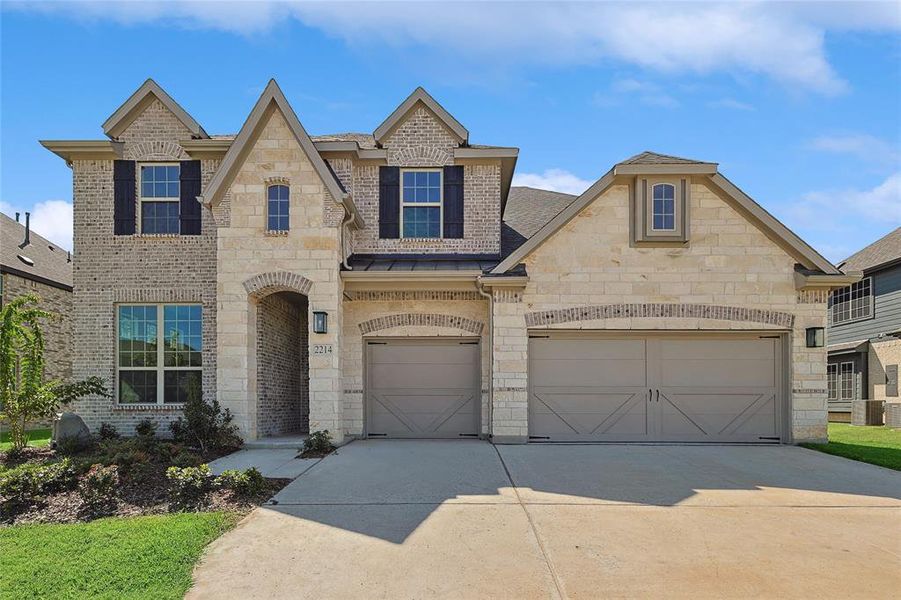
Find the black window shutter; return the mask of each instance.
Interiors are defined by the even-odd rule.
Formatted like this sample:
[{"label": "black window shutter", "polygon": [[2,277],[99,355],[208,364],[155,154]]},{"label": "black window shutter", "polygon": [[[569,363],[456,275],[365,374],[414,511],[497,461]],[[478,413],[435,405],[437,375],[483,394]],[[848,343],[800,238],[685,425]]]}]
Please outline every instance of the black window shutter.
[{"label": "black window shutter", "polygon": [[380,166],[379,171],[379,237],[386,239],[395,239],[400,237],[399,226],[400,196],[399,167]]},{"label": "black window shutter", "polygon": [[114,235],[134,235],[136,226],[136,194],[135,161],[115,160],[113,177],[114,181]]},{"label": "black window shutter", "polygon": [[464,238],[464,166],[445,166],[444,170],[443,199],[443,238]]},{"label": "black window shutter", "polygon": [[180,166],[180,234],[185,235],[201,235],[201,206],[197,199],[201,192],[201,166],[198,160],[181,161]]}]

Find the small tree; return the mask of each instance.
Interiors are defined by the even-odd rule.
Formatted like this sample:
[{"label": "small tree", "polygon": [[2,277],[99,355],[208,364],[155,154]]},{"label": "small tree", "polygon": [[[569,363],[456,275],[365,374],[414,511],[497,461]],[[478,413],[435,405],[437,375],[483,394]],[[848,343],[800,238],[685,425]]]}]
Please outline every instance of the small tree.
[{"label": "small tree", "polygon": [[208,402],[203,399],[200,385],[197,380],[192,380],[188,385],[184,407],[184,418],[179,417],[176,421],[170,423],[170,428],[176,441],[196,447],[204,454],[211,450],[235,449],[241,446],[242,442],[237,426],[232,423],[233,417],[227,408],[223,410],[215,398]]},{"label": "small tree", "polygon": [[0,420],[8,423],[13,452],[21,451],[27,445],[26,425],[33,420],[52,417],[61,404],[70,403],[86,395],[95,394],[109,397],[105,384],[99,377],[92,377],[79,382],[64,384],[57,381],[44,381],[44,339],[41,322],[56,317],[51,313],[39,308],[40,298],[32,293],[14,299],[0,309]]}]

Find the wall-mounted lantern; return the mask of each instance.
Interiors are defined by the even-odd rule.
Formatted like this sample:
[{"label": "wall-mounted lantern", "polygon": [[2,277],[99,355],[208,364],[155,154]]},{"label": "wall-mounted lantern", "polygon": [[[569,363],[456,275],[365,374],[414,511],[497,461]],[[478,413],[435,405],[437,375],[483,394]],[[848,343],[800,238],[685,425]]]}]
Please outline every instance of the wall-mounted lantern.
[{"label": "wall-mounted lantern", "polygon": [[809,348],[814,348],[823,347],[825,344],[825,329],[822,327],[811,327],[806,329],[806,346]]},{"label": "wall-mounted lantern", "polygon": [[321,334],[327,333],[327,312],[323,311],[313,311],[313,329],[314,333]]}]

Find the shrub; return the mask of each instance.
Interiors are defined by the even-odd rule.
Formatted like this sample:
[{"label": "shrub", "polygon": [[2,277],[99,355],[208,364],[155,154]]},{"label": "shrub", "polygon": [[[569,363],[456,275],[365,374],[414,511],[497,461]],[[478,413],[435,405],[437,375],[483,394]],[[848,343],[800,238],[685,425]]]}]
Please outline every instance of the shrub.
[{"label": "shrub", "polygon": [[158,424],[153,421],[149,418],[144,418],[135,427],[135,431],[138,436],[144,438],[154,438],[156,435]]},{"label": "shrub", "polygon": [[332,452],[335,448],[331,441],[331,437],[328,430],[312,431],[304,441],[302,455],[323,456]]},{"label": "shrub", "polygon": [[171,461],[172,465],[179,467],[196,467],[203,463],[203,459],[199,455],[192,452],[183,450],[183,451],[174,456]]},{"label": "shrub", "polygon": [[55,463],[27,463],[15,468],[0,472],[0,495],[10,501],[21,503],[28,503],[48,493],[69,489],[76,483],[76,472],[71,460],[67,458]]},{"label": "shrub", "polygon": [[119,483],[118,467],[114,465],[106,466],[99,464],[93,464],[81,480],[78,491],[84,503],[94,512],[112,504],[115,499]]},{"label": "shrub", "polygon": [[266,480],[256,468],[252,467],[243,471],[237,470],[225,470],[217,479],[218,485],[231,491],[236,495],[243,497],[249,497],[258,495],[265,491],[266,487]]},{"label": "shrub", "polygon": [[222,410],[218,401],[214,399],[210,402],[206,402],[203,398],[198,384],[194,381],[188,389],[184,410],[184,418],[180,418],[170,424],[170,428],[176,441],[199,448],[201,452],[228,450],[239,448],[243,443],[239,435],[237,426],[232,423],[233,417],[228,409]]},{"label": "shrub", "polygon": [[194,507],[201,503],[214,486],[215,479],[207,464],[203,464],[197,467],[189,467],[181,468],[173,466],[167,469],[166,476],[170,483],[170,499],[176,505],[182,507]]},{"label": "shrub", "polygon": [[65,438],[56,442],[55,447],[56,451],[63,455],[68,456],[80,453],[93,447],[95,443],[94,440],[87,437],[76,437],[75,436]]},{"label": "shrub", "polygon": [[104,422],[103,424],[102,422],[98,431],[98,435],[101,440],[107,440],[118,439],[120,435],[114,426],[111,424]]}]

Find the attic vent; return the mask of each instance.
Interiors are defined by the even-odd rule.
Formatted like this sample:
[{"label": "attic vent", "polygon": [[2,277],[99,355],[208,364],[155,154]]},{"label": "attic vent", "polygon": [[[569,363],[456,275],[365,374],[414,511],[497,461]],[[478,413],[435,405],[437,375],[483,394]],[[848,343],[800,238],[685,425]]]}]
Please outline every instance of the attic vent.
[{"label": "attic vent", "polygon": [[55,249],[52,245],[48,245],[48,249],[51,251],[55,251]]},{"label": "attic vent", "polygon": [[20,254],[19,255],[18,253],[17,258],[24,263],[29,266],[34,266],[34,261],[28,257]]}]

